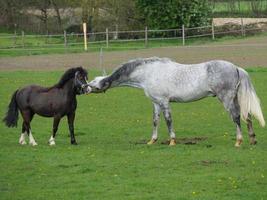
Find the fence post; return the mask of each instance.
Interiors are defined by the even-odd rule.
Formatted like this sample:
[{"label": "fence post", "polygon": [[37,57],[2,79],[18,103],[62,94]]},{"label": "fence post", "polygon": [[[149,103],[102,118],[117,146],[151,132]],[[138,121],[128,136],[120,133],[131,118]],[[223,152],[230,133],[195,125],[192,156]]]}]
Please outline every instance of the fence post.
[{"label": "fence post", "polygon": [[182,26],[182,37],[183,47],[185,44],[185,29],[183,24]]},{"label": "fence post", "polygon": [[146,25],[145,30],[145,48],[149,47],[148,46],[148,29]]},{"label": "fence post", "polygon": [[15,29],[14,32],[14,47],[16,47],[17,33],[16,29],[17,25],[18,24],[14,24]]},{"label": "fence post", "polygon": [[65,29],[64,32],[64,46],[67,47],[67,34]]},{"label": "fence post", "polygon": [[87,28],[86,23],[83,23],[83,27],[84,39],[84,50],[87,51]]},{"label": "fence post", "polygon": [[104,67],[103,66],[103,49],[101,46],[100,50],[99,61],[100,66],[100,70],[102,70],[102,75],[104,76],[108,75],[107,74]]},{"label": "fence post", "polygon": [[21,33],[22,37],[22,45],[24,49],[25,47],[25,35],[23,29]]},{"label": "fence post", "polygon": [[214,26],[214,22],[212,20],[212,40],[216,39],[215,38]]},{"label": "fence post", "polygon": [[115,29],[116,27],[114,38],[116,40],[118,40],[118,25],[116,23]]},{"label": "fence post", "polygon": [[106,29],[106,46],[108,49],[109,45],[109,32],[107,27]]},{"label": "fence post", "polygon": [[241,18],[241,32],[242,36],[245,36],[245,31],[244,27],[243,18]]}]

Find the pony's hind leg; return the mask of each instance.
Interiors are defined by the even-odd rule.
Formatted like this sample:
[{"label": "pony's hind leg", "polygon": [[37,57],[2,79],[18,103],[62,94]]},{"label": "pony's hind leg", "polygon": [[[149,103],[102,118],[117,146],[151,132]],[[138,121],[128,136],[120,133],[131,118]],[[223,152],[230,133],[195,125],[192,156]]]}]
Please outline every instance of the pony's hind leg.
[{"label": "pony's hind leg", "polygon": [[21,135],[19,140],[19,144],[23,145],[27,144],[26,139],[26,133],[27,135],[26,130],[23,122],[22,126],[22,130]]},{"label": "pony's hind leg", "polygon": [[253,129],[251,115],[249,114],[247,121],[247,125],[249,138],[250,142],[251,145],[255,145],[257,143],[256,136]]},{"label": "pony's hind leg", "polygon": [[154,105],[153,116],[153,131],[151,140],[148,142],[146,143],[149,145],[156,143],[156,142],[158,138],[158,127],[160,116],[160,114],[161,110],[160,105],[159,105],[155,103],[152,105]]},{"label": "pony's hind leg", "polygon": [[25,110],[27,111],[22,111],[21,113],[24,121],[23,122],[24,129],[25,129],[29,137],[29,144],[33,146],[36,146],[37,144],[32,134],[31,130],[30,123],[32,119],[34,114],[29,110]]},{"label": "pony's hind leg", "polygon": [[53,127],[53,131],[51,132],[53,132],[49,140],[49,145],[53,146],[54,144],[55,146],[55,138],[58,128],[58,127],[61,117],[57,116],[55,117],[54,118]]}]

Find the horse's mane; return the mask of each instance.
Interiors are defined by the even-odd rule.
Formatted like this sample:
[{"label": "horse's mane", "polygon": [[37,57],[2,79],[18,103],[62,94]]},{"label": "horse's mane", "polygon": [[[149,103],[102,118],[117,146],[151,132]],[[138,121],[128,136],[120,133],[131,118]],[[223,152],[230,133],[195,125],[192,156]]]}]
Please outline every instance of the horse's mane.
[{"label": "horse's mane", "polygon": [[58,83],[57,83],[51,88],[62,88],[66,83],[68,81],[73,78],[74,78],[76,72],[80,72],[82,75],[87,76],[87,71],[83,68],[81,66],[79,67],[71,68],[66,71],[65,72],[60,79]]},{"label": "horse's mane", "polygon": [[170,59],[166,58],[151,57],[149,58],[138,58],[133,60],[127,61],[129,62],[124,63],[114,70],[114,71],[111,75],[110,74],[109,81],[112,81],[117,80],[123,76],[128,76],[138,67],[145,64],[156,62],[163,62],[170,61]]}]

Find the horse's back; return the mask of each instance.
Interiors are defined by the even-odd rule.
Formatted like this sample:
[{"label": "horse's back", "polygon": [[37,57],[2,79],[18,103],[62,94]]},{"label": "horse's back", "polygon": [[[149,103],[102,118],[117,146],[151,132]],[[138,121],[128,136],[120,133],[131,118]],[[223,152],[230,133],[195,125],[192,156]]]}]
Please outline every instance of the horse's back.
[{"label": "horse's back", "polygon": [[153,97],[158,96],[163,96],[170,99],[170,101],[186,102],[193,101],[203,98],[207,96],[212,96],[216,95],[220,87],[231,87],[237,83],[235,83],[236,77],[236,67],[232,63],[225,61],[216,60],[197,64],[181,64],[168,60],[162,62],[160,61],[144,66],[144,68],[140,70],[139,75],[144,76],[145,90],[148,95]]},{"label": "horse's back", "polygon": [[209,95],[209,91],[207,79],[208,75],[207,71],[203,64],[188,65],[182,64],[177,63],[170,60],[164,60],[163,62],[159,61],[147,65],[141,68],[140,69],[137,75],[143,77],[144,83],[144,89],[148,95],[153,98],[158,97],[165,97],[171,101],[185,102],[192,101],[202,98],[205,96]]}]

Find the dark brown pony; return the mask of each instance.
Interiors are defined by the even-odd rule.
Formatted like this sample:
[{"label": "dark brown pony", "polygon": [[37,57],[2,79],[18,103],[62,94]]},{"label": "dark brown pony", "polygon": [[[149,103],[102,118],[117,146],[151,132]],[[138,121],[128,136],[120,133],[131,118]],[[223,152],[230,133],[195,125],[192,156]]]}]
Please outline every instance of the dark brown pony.
[{"label": "dark brown pony", "polygon": [[23,119],[22,128],[22,132],[19,141],[20,144],[26,144],[25,138],[27,133],[29,137],[29,141],[30,145],[37,145],[33,137],[31,132],[30,123],[35,113],[41,116],[48,117],[53,117],[54,119],[52,134],[51,138],[49,140],[49,145],[55,145],[55,138],[59,123],[62,117],[67,115],[69,128],[71,139],[71,144],[77,144],[75,139],[74,132],[74,127],[73,125],[75,116],[75,112],[77,105],[76,95],[88,93],[92,90],[87,84],[87,71],[81,67],[73,68],[66,71],[61,78],[58,83],[53,86],[48,88],[35,85],[30,85],[16,91],[14,93],[12,97],[5,117],[2,121],[9,127],[13,127],[17,126],[18,116],[18,109],[21,114]]}]

